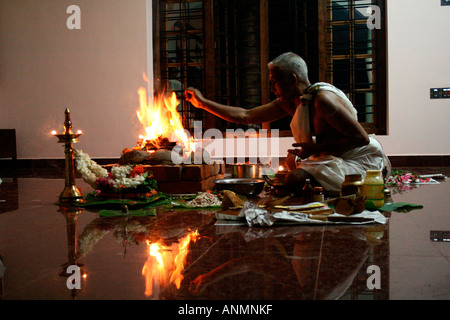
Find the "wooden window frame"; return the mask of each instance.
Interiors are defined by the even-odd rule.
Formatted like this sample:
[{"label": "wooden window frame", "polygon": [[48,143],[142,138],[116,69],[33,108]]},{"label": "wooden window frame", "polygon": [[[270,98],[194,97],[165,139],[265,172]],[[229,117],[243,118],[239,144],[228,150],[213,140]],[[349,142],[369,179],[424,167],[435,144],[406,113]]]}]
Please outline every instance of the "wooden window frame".
[{"label": "wooden window frame", "polygon": [[[386,26],[386,11],[385,0],[372,0],[371,5],[377,5],[380,9],[380,29],[372,29],[372,38],[375,45],[373,51],[376,52],[372,55],[375,72],[373,95],[373,104],[375,108],[373,122],[361,122],[361,124],[367,132],[379,135],[383,135],[387,134],[387,112],[388,108],[387,101],[387,61]],[[332,74],[330,71],[333,60],[331,47],[332,41],[332,26],[341,25],[347,21],[332,22],[331,4],[332,0],[319,0],[319,61],[319,73],[321,78],[328,82],[333,83]],[[354,6],[359,0],[348,0],[350,7],[349,13],[351,18],[353,18]],[[352,103],[354,95],[357,90],[350,90],[353,92],[348,92]],[[353,60],[357,58],[357,54],[354,53],[349,55],[349,59]],[[358,21],[356,23],[365,23],[368,21]],[[350,84],[354,89],[355,82]]]}]

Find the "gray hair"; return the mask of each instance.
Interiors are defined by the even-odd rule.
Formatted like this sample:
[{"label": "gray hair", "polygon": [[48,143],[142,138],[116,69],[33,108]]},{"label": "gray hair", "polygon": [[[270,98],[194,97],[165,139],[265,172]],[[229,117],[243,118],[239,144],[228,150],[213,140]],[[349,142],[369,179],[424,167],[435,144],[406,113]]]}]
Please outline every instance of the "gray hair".
[{"label": "gray hair", "polygon": [[280,55],[270,62],[269,65],[274,65],[278,67],[282,70],[288,72],[292,72],[298,76],[301,81],[305,82],[309,82],[308,75],[308,70],[306,62],[297,54],[291,52],[287,52]]}]

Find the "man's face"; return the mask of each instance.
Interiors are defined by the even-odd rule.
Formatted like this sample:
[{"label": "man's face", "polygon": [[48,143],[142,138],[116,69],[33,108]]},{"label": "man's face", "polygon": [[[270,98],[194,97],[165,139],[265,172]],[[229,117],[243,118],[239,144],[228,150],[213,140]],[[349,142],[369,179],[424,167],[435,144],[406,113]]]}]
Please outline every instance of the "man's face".
[{"label": "man's face", "polygon": [[283,101],[288,101],[292,100],[295,96],[295,82],[293,83],[288,74],[280,69],[272,66],[269,70],[269,79],[271,87],[271,92],[273,92],[277,98]]}]

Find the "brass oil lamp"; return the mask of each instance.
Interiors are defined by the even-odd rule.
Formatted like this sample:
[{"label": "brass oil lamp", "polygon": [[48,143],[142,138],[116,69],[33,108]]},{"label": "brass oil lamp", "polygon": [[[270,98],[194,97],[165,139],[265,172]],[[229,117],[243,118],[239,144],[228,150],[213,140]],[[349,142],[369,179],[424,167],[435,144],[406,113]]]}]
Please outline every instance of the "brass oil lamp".
[{"label": "brass oil lamp", "polygon": [[54,131],[53,134],[59,139],[57,143],[64,143],[65,151],[65,187],[59,196],[60,202],[66,203],[69,202],[82,202],[84,201],[80,191],[75,184],[75,171],[73,154],[74,152],[73,147],[73,143],[79,143],[78,137],[82,135],[81,130],[74,134],[72,131],[72,124],[70,116],[70,112],[68,108],[66,108],[65,113],[65,120],[64,124],[65,132],[62,134],[56,134]]}]

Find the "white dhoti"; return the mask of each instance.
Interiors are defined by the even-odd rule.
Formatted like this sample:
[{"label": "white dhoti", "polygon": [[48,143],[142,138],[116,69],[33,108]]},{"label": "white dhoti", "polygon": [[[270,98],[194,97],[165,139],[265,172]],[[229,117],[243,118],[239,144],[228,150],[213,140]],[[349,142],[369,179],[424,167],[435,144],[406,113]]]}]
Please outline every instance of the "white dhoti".
[{"label": "white dhoti", "polygon": [[302,169],[310,174],[323,186],[325,190],[332,191],[340,191],[346,175],[355,174],[360,174],[364,178],[367,170],[382,170],[385,168],[390,172],[390,164],[379,142],[374,137],[369,137],[370,143],[367,145],[350,150],[346,152],[339,157],[329,155],[318,157],[311,156],[305,161],[301,161],[297,167]]}]

